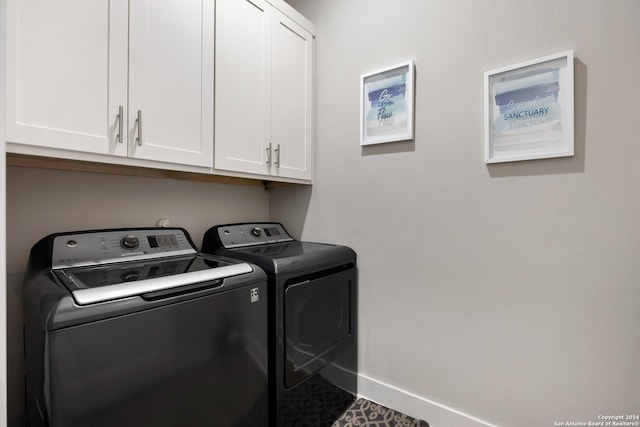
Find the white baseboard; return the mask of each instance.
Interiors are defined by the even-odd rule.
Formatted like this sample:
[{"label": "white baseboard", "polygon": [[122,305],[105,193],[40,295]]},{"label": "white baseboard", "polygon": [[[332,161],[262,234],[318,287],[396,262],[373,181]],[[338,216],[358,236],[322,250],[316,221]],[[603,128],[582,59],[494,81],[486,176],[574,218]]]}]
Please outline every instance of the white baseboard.
[{"label": "white baseboard", "polygon": [[497,427],[494,425],[454,409],[411,393],[369,377],[362,374],[358,374],[358,395],[369,400],[401,412],[415,418],[427,421],[431,427]]}]

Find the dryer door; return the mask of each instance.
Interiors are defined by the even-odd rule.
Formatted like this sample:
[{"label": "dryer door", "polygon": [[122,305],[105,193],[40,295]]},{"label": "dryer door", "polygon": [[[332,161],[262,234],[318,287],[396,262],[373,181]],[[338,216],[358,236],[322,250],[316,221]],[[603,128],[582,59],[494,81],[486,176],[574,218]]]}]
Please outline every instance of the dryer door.
[{"label": "dryer door", "polygon": [[290,281],[285,285],[284,306],[284,339],[285,387],[290,388],[335,360],[338,355],[353,342],[354,336],[355,318],[354,301],[356,281],[356,271],[354,267],[347,270],[331,271]]}]

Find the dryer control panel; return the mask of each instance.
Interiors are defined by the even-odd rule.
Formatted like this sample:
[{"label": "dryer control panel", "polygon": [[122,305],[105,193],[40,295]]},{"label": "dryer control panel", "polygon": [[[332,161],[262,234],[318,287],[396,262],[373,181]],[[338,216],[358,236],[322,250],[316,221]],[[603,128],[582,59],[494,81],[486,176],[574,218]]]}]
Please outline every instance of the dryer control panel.
[{"label": "dryer control panel", "polygon": [[294,240],[286,231],[281,223],[245,223],[241,224],[222,225],[216,227],[219,240],[226,249],[234,248],[292,241]]},{"label": "dryer control panel", "polygon": [[179,228],[155,228],[153,229],[132,229],[97,231],[78,233],[61,234],[55,237],[52,250],[52,265],[53,269],[103,264],[130,260],[149,259],[160,257],[190,254],[197,253],[183,229]]}]

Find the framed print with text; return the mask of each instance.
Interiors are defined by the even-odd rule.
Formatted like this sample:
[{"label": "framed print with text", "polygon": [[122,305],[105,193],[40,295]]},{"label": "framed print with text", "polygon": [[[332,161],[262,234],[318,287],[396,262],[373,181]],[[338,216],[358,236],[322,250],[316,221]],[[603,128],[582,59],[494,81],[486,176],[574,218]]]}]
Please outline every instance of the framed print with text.
[{"label": "framed print with text", "polygon": [[493,163],[570,156],[574,155],[574,83],[573,50],[506,67],[486,72],[484,76],[484,86],[485,100],[484,117],[485,137],[484,150],[486,163]]},{"label": "framed print with text", "polygon": [[367,74],[361,75],[360,120],[360,145],[368,145],[413,139],[414,71],[414,61],[410,61]]}]

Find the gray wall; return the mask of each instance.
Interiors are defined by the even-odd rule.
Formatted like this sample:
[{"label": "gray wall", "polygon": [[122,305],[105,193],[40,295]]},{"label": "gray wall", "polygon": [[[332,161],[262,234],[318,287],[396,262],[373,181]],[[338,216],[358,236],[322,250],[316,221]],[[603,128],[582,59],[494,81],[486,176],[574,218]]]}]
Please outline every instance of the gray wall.
[{"label": "gray wall", "polygon": [[159,218],[170,219],[171,225],[187,228],[196,245],[200,246],[203,234],[212,225],[229,222],[264,220],[268,217],[268,192],[261,187],[202,183],[166,179],[146,178],[8,167],[7,172],[7,263],[8,281],[7,285],[8,349],[8,414],[10,427],[22,426],[24,402],[22,348],[22,311],[21,280],[31,246],[39,239],[53,232],[103,228],[132,227],[153,227]]},{"label": "gray wall", "polygon": [[[311,188],[279,188],[270,196],[271,218],[284,221],[305,239],[338,242],[353,246],[360,258],[360,371],[363,375],[489,422],[504,426],[550,426],[555,421],[595,421],[599,415],[638,413],[640,390],[640,166],[640,139],[638,112],[640,96],[640,2],[635,0],[541,0],[534,2],[506,0],[399,0],[291,0],[291,4],[316,24],[316,120],[315,185]],[[483,72],[570,49],[575,52],[575,157],[486,166],[483,160]],[[359,75],[411,59],[416,63],[415,141],[359,147]]]},{"label": "gray wall", "polygon": [[171,226],[187,228],[195,244],[200,245],[203,234],[211,226],[221,222],[263,220],[268,217],[268,192],[262,186],[227,185],[168,179],[123,176],[14,167],[7,167],[7,238],[9,249],[7,255],[7,268],[9,273],[23,270],[31,245],[49,233],[97,228],[128,227],[153,227],[160,218],[170,219]]}]

